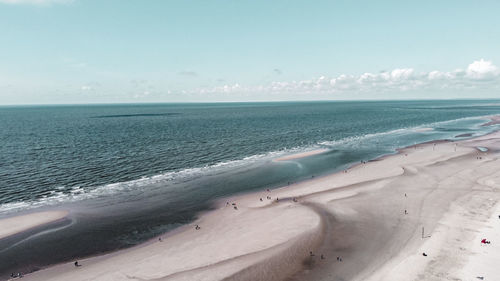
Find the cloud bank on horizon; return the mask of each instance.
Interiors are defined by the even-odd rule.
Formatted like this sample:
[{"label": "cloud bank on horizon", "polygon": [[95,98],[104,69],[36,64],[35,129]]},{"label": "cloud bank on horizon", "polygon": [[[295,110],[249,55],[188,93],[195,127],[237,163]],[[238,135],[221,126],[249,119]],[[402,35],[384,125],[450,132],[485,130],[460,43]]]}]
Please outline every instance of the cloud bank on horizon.
[{"label": "cloud bank on horizon", "polygon": [[[94,100],[98,98],[109,98],[103,102],[115,102],[119,101],[134,102],[174,102],[197,101],[205,102],[209,101],[255,101],[316,100],[397,99],[462,98],[498,98],[500,89],[500,69],[492,61],[482,59],[471,62],[465,69],[458,68],[451,71],[418,71],[413,68],[397,68],[390,71],[382,71],[378,73],[346,74],[335,76],[321,76],[312,79],[295,81],[274,81],[267,84],[257,85],[245,85],[241,83],[228,84],[212,87],[202,87],[179,89],[158,86],[157,81],[143,80],[122,81],[118,94],[115,90],[116,83],[94,82],[79,85],[73,90],[59,91],[65,96],[90,98]],[[195,71],[181,71],[175,75],[185,79],[196,79],[200,76]],[[219,79],[217,83],[225,83],[224,79]],[[450,97],[442,93],[452,93]]]},{"label": "cloud bank on horizon", "polygon": [[452,71],[440,71],[436,70],[428,72],[418,72],[411,68],[398,68],[391,71],[386,71],[378,73],[364,73],[360,75],[352,75],[344,74],[334,77],[321,76],[314,79],[298,81],[276,81],[267,85],[249,86],[245,86],[238,83],[209,88],[201,88],[191,91],[191,93],[205,94],[224,93],[250,93],[254,92],[269,93],[297,93],[308,94],[323,93],[332,94],[350,92],[358,92],[375,93],[395,91],[400,92],[405,92],[419,90],[433,90],[437,91],[445,89],[460,90],[480,89],[487,86],[490,89],[500,87],[500,69],[490,61],[481,59],[473,62],[465,69],[456,69]]}]

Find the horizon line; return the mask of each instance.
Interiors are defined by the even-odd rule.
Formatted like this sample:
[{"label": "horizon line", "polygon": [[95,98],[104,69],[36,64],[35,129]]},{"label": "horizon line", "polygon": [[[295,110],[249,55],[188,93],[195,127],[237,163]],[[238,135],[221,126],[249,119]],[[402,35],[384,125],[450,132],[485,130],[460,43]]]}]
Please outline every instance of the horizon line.
[{"label": "horizon line", "polygon": [[409,98],[407,99],[404,98],[400,99],[348,99],[326,100],[274,100],[264,101],[260,100],[250,101],[188,101],[170,102],[166,101],[152,102],[108,102],[86,103],[37,103],[15,104],[0,104],[0,107],[11,107],[34,106],[75,106],[98,105],[143,105],[166,104],[228,104],[251,103],[295,103],[318,102],[366,102],[389,101],[446,101],[455,100],[460,101],[474,100],[479,101],[500,100],[500,98],[431,98],[419,99]]}]

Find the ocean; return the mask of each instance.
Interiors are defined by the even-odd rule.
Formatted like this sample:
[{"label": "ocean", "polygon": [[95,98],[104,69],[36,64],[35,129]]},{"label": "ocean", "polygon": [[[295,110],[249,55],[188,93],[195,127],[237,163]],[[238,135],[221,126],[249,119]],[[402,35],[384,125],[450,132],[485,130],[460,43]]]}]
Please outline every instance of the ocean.
[{"label": "ocean", "polygon": [[[341,170],[355,163],[395,152],[397,148],[438,139],[456,140],[486,134],[498,129],[497,125],[484,127],[486,116],[500,113],[500,100],[443,100],[439,101],[374,101],[180,104],[72,105],[44,106],[0,106],[0,218],[26,212],[53,209],[72,210],[69,219],[47,226],[42,230],[0,240],[0,278],[17,271],[28,272],[52,264],[133,246],[194,220],[200,212],[210,210],[216,200],[229,195],[284,186],[288,183]],[[281,156],[317,149],[328,149],[325,153],[292,161],[276,162],[271,160]]]}]

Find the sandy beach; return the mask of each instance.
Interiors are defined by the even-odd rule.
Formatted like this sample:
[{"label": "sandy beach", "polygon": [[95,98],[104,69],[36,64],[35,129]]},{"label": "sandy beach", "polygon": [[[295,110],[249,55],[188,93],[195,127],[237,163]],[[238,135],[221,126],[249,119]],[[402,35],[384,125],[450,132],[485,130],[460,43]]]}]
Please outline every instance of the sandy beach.
[{"label": "sandy beach", "polygon": [[[498,152],[500,148],[500,132],[466,141],[428,143],[401,149],[399,153],[357,165],[343,172],[316,178],[278,189],[230,197],[219,202],[216,209],[201,215],[197,221],[162,237],[133,248],[78,261],[81,266],[75,267],[72,262],[51,267],[25,276],[23,280],[278,280],[478,280],[493,280],[500,275],[500,253],[497,239],[500,233],[500,178]],[[489,149],[485,152],[479,151],[478,146]],[[485,238],[490,244],[480,243]],[[299,156],[285,158],[290,161]]]}]

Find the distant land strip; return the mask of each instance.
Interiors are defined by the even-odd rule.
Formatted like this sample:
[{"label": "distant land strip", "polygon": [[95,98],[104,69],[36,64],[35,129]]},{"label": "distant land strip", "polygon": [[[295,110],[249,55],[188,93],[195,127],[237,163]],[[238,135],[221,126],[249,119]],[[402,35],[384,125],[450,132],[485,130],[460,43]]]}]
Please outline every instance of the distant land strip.
[{"label": "distant land strip", "polygon": [[145,113],[141,114],[126,114],[114,115],[110,115],[94,116],[90,118],[111,118],[130,117],[147,117],[166,116],[172,116],[179,115],[182,113]]}]

